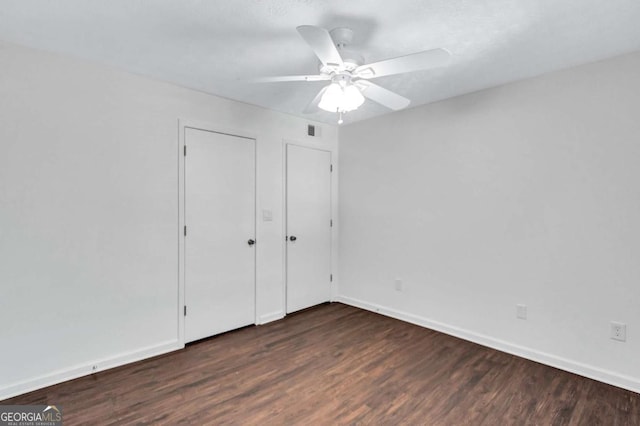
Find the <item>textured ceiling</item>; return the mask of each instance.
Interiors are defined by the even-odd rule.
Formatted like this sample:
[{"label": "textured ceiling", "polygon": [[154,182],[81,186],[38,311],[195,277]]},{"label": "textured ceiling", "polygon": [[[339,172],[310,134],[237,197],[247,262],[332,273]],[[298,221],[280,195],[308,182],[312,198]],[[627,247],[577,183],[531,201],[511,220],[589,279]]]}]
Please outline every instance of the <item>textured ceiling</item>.
[{"label": "textured ceiling", "polygon": [[[275,75],[308,74],[317,72],[317,59],[295,30],[297,25],[310,24],[328,28],[346,26],[356,30],[352,50],[359,50],[369,62],[443,46],[453,53],[452,62],[445,68],[380,78],[374,81],[412,100],[411,107],[567,67],[597,60],[640,49],[640,0],[344,0],[340,1],[284,0],[100,0],[0,0],[0,39],[11,42],[98,61],[129,71],[221,96],[300,116],[301,112],[322,86],[323,82],[252,84],[238,79]],[[374,117],[390,111],[368,100],[359,110],[346,114],[345,123]],[[336,115],[320,111],[306,117],[334,124]]]}]

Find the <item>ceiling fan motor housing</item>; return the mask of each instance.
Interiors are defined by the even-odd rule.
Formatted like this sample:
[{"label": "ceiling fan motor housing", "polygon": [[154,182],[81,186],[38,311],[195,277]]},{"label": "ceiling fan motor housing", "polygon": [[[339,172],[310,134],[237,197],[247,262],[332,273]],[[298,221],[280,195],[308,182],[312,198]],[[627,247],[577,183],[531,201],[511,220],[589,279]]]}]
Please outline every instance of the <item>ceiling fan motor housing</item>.
[{"label": "ceiling fan motor housing", "polygon": [[332,29],[329,33],[337,46],[340,47],[341,44],[343,47],[352,43],[354,31],[352,29],[345,27],[339,27]]},{"label": "ceiling fan motor housing", "polygon": [[338,71],[347,71],[351,72],[364,63],[364,59],[363,56],[346,48],[352,42],[354,33],[352,29],[344,27],[332,29],[330,32],[331,37],[339,52],[344,64],[344,69],[340,70],[330,65],[328,66],[320,66],[320,71],[323,72],[330,73]]}]

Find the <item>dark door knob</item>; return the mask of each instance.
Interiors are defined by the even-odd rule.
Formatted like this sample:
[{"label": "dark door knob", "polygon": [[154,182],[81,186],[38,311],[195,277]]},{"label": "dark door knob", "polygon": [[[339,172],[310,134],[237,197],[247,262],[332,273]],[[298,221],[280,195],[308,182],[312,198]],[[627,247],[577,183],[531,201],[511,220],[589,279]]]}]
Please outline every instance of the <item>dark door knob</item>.
[{"label": "dark door knob", "polygon": [[290,236],[289,238],[290,242],[291,240],[292,242],[297,240],[297,237],[295,236]]},{"label": "dark door knob", "polygon": [[251,246],[252,246],[256,243],[255,242],[253,239],[249,239],[248,241],[248,245]]}]

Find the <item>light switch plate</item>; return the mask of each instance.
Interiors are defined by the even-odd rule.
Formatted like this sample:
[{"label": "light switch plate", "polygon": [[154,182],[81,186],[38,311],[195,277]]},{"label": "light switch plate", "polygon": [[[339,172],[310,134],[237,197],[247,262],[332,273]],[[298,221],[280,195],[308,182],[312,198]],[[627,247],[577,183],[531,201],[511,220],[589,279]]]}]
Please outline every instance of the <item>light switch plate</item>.
[{"label": "light switch plate", "polygon": [[527,306],[523,304],[517,304],[516,307],[516,317],[519,319],[526,320],[527,318]]},{"label": "light switch plate", "polygon": [[273,211],[264,209],[263,211],[262,209],[262,215],[263,221],[272,221],[273,219],[272,212]]}]

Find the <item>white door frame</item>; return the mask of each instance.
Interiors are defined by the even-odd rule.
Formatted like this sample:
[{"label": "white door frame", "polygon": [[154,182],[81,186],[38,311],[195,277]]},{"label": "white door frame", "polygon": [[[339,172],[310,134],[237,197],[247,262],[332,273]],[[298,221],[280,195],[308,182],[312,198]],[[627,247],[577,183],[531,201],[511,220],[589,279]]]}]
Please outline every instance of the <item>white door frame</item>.
[{"label": "white door frame", "polygon": [[334,256],[335,230],[337,226],[336,212],[334,208],[334,196],[335,198],[334,177],[335,167],[334,163],[336,155],[334,151],[323,146],[284,139],[282,144],[283,172],[282,198],[283,202],[282,207],[283,216],[282,229],[282,236],[284,240],[283,249],[283,296],[282,300],[283,312],[286,317],[287,313],[287,287],[288,273],[287,275],[288,263],[287,248],[288,244],[287,237],[288,212],[287,211],[287,181],[288,177],[287,172],[288,161],[287,154],[287,146],[289,145],[326,152],[330,152],[331,164],[334,169],[330,176],[330,207],[333,225],[330,229],[330,238],[331,242],[330,247],[330,267],[333,280],[330,284],[330,301],[334,300],[336,295],[335,291],[336,277],[335,266],[336,264]]},{"label": "white door frame", "polygon": [[[185,218],[185,142],[186,129],[192,129],[218,133],[255,140],[254,159],[255,168],[254,175],[254,223],[256,246],[259,242],[257,223],[258,165],[257,159],[258,143],[258,136],[244,130],[225,127],[217,124],[187,119],[178,119],[178,126],[179,132],[178,155],[178,238],[179,243],[178,254],[178,304],[177,308],[178,322],[178,341],[184,348],[185,342],[185,318],[184,314],[185,298],[185,238],[184,234]],[[257,255],[258,251],[257,246],[254,251],[255,257],[254,262],[255,266],[254,275],[254,323],[258,324],[257,299]]]}]

